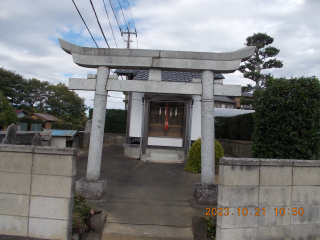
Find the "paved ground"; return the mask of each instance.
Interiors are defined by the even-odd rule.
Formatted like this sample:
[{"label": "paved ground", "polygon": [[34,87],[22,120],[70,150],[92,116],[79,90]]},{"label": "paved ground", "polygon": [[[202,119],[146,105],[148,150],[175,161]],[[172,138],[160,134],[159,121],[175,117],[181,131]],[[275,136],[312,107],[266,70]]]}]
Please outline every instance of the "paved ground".
[{"label": "paved ground", "polygon": [[[204,209],[193,208],[190,203],[192,197],[193,183],[200,183],[200,174],[191,173],[184,170],[185,164],[145,163],[135,159],[123,156],[123,147],[119,146],[110,146],[103,149],[101,171],[101,178],[107,178],[109,199],[104,203],[96,203],[97,208],[104,210],[108,213],[107,222],[108,222],[101,239],[136,239],[141,239],[151,237],[156,240],[159,237],[166,237],[172,239],[193,239],[191,227],[193,216],[204,217],[205,213]],[[78,156],[77,165],[77,171],[76,180],[85,177],[88,153]]]}]

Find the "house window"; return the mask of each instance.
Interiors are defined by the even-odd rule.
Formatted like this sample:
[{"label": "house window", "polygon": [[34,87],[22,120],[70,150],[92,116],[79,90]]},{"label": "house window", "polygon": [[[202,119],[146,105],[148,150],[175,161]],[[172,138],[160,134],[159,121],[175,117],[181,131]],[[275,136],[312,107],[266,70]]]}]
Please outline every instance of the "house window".
[{"label": "house window", "polygon": [[214,103],[214,107],[217,108],[221,108],[222,106],[222,104],[220,103]]},{"label": "house window", "polygon": [[[166,102],[159,102],[152,101],[150,104],[149,127],[149,137],[166,137],[183,138],[183,131],[184,109],[184,103],[178,102],[168,102],[168,109]],[[166,114],[166,108],[167,110],[168,130],[165,130]],[[161,108],[161,113],[160,111]]]}]

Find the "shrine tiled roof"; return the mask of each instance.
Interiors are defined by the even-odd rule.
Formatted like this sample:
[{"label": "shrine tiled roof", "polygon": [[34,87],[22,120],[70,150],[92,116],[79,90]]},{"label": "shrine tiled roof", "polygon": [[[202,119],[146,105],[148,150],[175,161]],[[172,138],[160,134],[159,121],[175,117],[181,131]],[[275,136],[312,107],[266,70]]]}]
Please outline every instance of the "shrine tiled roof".
[{"label": "shrine tiled roof", "polygon": [[[199,72],[189,72],[169,71],[161,71],[161,77],[162,81],[183,82],[191,82],[193,78],[201,79],[201,73]],[[131,73],[131,71],[135,75],[134,80],[147,80],[149,75],[149,71],[148,70],[126,70],[128,69],[122,70],[119,69],[115,71],[116,74],[121,75],[126,75]],[[215,73],[214,75],[214,79],[224,79],[223,75],[219,73]]]}]

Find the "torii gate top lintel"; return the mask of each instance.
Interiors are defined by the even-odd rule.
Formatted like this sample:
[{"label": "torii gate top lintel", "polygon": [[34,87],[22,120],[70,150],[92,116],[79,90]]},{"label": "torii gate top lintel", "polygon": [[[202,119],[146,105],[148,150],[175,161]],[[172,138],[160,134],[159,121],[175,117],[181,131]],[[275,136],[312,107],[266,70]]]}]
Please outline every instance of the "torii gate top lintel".
[{"label": "torii gate top lintel", "polygon": [[132,49],[95,48],[83,47],[72,44],[61,39],[59,39],[60,46],[64,51],[73,56],[74,62],[80,66],[90,68],[96,68],[99,66],[107,66],[111,68],[126,69],[150,69],[150,68],[173,71],[197,71],[210,70],[217,73],[231,73],[237,70],[241,62],[249,58],[253,55],[255,48],[254,46],[246,47],[233,52],[216,53],[212,52],[198,52],[178,51],[156,50]]}]

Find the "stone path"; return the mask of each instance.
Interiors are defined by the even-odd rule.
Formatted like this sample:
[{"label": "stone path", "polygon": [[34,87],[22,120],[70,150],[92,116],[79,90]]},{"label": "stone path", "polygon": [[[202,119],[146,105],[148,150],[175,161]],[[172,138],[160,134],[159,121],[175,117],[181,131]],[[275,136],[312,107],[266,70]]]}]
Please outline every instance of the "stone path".
[{"label": "stone path", "polygon": [[[200,174],[191,173],[184,170],[184,164],[145,163],[135,159],[123,156],[123,147],[119,146],[111,146],[103,149],[101,172],[101,178],[108,178],[108,191],[109,197],[106,203],[95,203],[96,207],[108,213],[107,224],[102,235],[101,239],[157,239],[161,238],[176,239],[193,239],[192,228],[192,217],[204,217],[205,213],[205,209],[198,209],[191,206],[190,200],[192,197],[193,183],[200,183]],[[78,156],[77,167],[77,180],[85,176],[87,159],[87,153]]]}]

